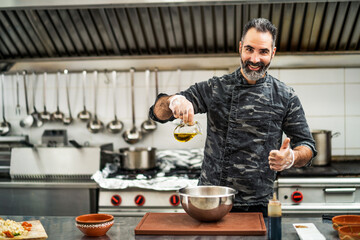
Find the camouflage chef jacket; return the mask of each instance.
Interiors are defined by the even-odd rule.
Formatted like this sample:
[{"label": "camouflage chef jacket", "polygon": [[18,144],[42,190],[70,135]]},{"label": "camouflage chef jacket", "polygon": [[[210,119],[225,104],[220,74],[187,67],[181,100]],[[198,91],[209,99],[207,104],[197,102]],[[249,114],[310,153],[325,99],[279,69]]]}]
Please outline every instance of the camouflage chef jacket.
[{"label": "camouflage chef jacket", "polygon": [[[268,74],[253,85],[249,85],[241,73],[239,68],[233,73],[219,77],[214,77],[206,81],[197,83],[186,90],[179,93],[193,103],[195,113],[207,113],[207,133],[201,175],[199,181],[199,185],[218,185],[232,187],[238,191],[235,198],[234,206],[267,205],[268,201],[272,195],[276,172],[270,169],[268,162],[269,151],[281,148],[283,131],[291,140],[291,148],[301,145],[308,146],[313,152],[313,156],[316,156],[315,143],[310,132],[300,100],[292,88]],[[153,106],[149,112],[153,119],[160,122],[166,122],[174,119],[173,117],[165,121],[159,121],[153,113]],[[164,95],[160,94],[158,98]]]}]

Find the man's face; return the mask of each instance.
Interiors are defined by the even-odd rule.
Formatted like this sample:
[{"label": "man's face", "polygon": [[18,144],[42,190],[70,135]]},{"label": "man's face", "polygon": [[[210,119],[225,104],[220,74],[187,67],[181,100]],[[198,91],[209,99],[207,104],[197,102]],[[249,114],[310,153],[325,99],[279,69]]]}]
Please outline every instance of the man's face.
[{"label": "man's face", "polygon": [[269,67],[276,50],[276,48],[272,49],[272,36],[270,32],[262,33],[264,32],[259,32],[254,28],[249,29],[244,38],[243,43],[240,40],[239,46],[240,60],[241,66],[241,70],[246,79],[251,83],[254,83],[258,80],[264,76]]}]

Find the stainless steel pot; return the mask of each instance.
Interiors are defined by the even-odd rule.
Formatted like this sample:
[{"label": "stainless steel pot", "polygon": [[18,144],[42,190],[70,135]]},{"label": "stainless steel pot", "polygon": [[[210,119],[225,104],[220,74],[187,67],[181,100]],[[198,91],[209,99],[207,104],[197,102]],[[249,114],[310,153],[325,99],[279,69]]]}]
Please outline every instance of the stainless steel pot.
[{"label": "stainless steel pot", "polygon": [[146,170],[151,169],[156,167],[156,148],[152,148],[151,147],[147,148],[123,148],[119,149],[121,158],[120,160],[122,168],[128,170]]},{"label": "stainless steel pot", "polygon": [[312,135],[315,141],[316,145],[317,152],[317,156],[313,159],[312,164],[314,166],[325,166],[329,164],[330,164],[332,155],[331,150],[332,149],[331,142],[332,137],[335,137],[341,134],[338,132],[332,134],[332,132],[328,130],[312,130]]}]

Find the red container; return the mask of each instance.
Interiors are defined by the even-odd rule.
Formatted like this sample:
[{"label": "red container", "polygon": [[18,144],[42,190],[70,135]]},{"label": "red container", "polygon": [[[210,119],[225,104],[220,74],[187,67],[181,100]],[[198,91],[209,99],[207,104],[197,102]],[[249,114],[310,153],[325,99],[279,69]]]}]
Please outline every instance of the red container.
[{"label": "red container", "polygon": [[106,214],[85,214],[87,215],[83,215],[76,217],[76,225],[81,232],[88,236],[101,236],[105,235],[107,231],[111,228],[114,222],[114,218],[112,215]]},{"label": "red container", "polygon": [[339,237],[342,240],[360,240],[360,226],[343,226],[338,229]]},{"label": "red container", "polygon": [[332,218],[333,226],[334,229],[337,230],[341,227],[346,226],[359,226],[360,228],[360,215],[340,215]]}]

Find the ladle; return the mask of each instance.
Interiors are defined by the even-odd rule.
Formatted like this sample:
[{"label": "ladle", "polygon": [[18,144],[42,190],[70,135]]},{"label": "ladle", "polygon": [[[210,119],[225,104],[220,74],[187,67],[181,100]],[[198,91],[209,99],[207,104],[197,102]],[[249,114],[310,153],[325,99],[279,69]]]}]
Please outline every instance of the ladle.
[{"label": "ladle", "polygon": [[97,133],[103,131],[104,127],[104,125],[99,119],[98,121],[97,112],[97,99],[98,81],[98,72],[96,71],[94,71],[94,110],[94,118],[91,119],[87,124],[87,129],[92,133]]},{"label": "ladle", "polygon": [[17,102],[16,109],[16,115],[21,115],[21,108],[19,98],[19,74],[17,71],[16,76],[16,98]]},{"label": "ladle", "polygon": [[[148,113],[148,118],[142,123],[141,128],[144,133],[149,133],[157,129],[157,125],[150,117]],[[150,88],[149,84],[150,80],[150,70],[147,69],[145,72],[145,80],[146,90],[147,102],[147,106],[149,106],[150,101],[149,92]],[[157,83],[157,68],[155,71],[156,85]]]},{"label": "ladle", "polygon": [[77,117],[82,121],[87,122],[91,119],[91,114],[86,108],[86,96],[85,92],[86,80],[87,72],[85,71],[82,72],[83,78],[82,88],[83,92],[83,109],[82,111],[78,113]]},{"label": "ladle", "polygon": [[10,123],[6,121],[5,114],[5,107],[4,86],[4,74],[1,75],[2,94],[2,106],[3,122],[1,122],[0,127],[0,135],[3,136],[7,135],[11,130],[11,125]]},{"label": "ladle", "polygon": [[31,74],[33,75],[33,113],[30,114],[32,115],[34,120],[33,125],[35,127],[41,127],[43,125],[43,121],[42,121],[40,113],[37,111],[36,106],[35,98],[36,86],[35,81],[36,83],[36,77],[35,73]]},{"label": "ladle", "polygon": [[[177,80],[178,88],[177,92],[179,93],[181,89],[180,85],[181,81],[181,70],[179,67],[177,70]],[[178,126],[179,125],[180,125],[182,120],[179,118],[177,118],[175,119],[171,122]]]},{"label": "ladle", "polygon": [[131,82],[131,92],[132,110],[132,128],[123,133],[123,137],[126,142],[130,144],[134,144],[138,142],[142,139],[142,135],[141,131],[138,131],[135,124],[135,116],[134,97],[134,68],[131,68],[130,70]]},{"label": "ladle", "polygon": [[117,108],[116,101],[116,71],[112,71],[113,90],[114,111],[114,120],[108,123],[106,127],[107,130],[111,133],[120,133],[123,128],[123,123],[119,120],[117,118],[116,112]]},{"label": "ladle", "polygon": [[51,114],[51,120],[53,121],[57,121],[62,122],[64,117],[64,114],[60,111],[59,106],[59,84],[60,76],[60,72],[57,72],[56,83],[56,88],[57,96],[56,94],[57,102],[57,107],[56,111]]},{"label": "ladle", "polygon": [[51,116],[50,112],[47,111],[46,104],[46,90],[47,78],[47,74],[48,73],[44,72],[43,77],[43,102],[44,106],[43,108],[43,112],[40,113],[40,116],[43,122],[47,122],[51,120]]},{"label": "ladle", "polygon": [[25,118],[20,121],[20,126],[24,128],[29,128],[33,125],[34,121],[34,120],[33,116],[29,113],[29,107],[28,103],[27,88],[26,84],[27,78],[27,72],[25,71],[22,72],[23,78],[24,87],[25,99],[26,110],[27,116]]},{"label": "ladle", "polygon": [[64,71],[65,78],[67,79],[65,79],[66,89],[67,103],[68,107],[69,117],[64,117],[63,120],[64,125],[69,125],[73,122],[73,118],[72,117],[70,104],[69,89],[69,80],[68,71],[66,68]]}]

